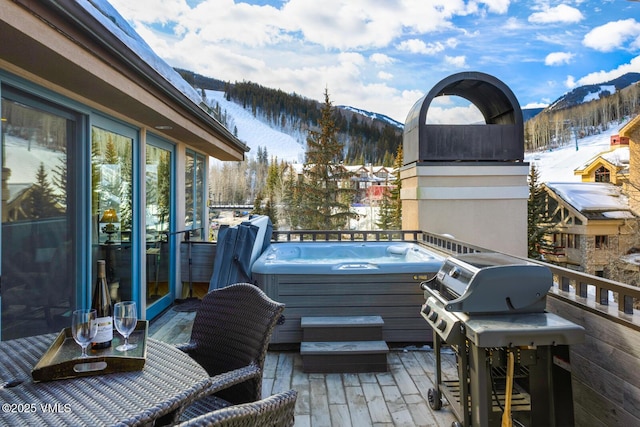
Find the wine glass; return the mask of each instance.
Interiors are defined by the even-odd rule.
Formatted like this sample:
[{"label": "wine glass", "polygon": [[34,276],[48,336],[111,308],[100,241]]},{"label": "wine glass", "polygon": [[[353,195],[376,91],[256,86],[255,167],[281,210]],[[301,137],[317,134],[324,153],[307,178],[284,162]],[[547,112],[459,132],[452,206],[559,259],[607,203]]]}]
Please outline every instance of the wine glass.
[{"label": "wine glass", "polygon": [[129,336],[136,326],[137,320],[137,314],[136,303],[133,301],[122,301],[124,302],[119,302],[114,305],[114,321],[116,329],[125,339],[124,344],[116,347],[116,351],[126,351],[137,347],[137,344],[132,344],[128,343]]},{"label": "wine glass", "polygon": [[73,312],[72,319],[72,333],[74,340],[82,347],[82,353],[80,358],[84,358],[88,357],[86,350],[90,342],[95,338],[97,331],[97,313],[95,309],[78,309]]}]

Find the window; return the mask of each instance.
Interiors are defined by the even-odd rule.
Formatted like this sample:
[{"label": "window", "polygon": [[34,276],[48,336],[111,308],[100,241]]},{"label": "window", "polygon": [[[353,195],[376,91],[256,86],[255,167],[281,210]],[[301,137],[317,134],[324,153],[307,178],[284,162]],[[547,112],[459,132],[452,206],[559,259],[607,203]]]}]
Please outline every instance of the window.
[{"label": "window", "polygon": [[185,179],[185,230],[192,230],[191,236],[201,240],[205,238],[203,227],[204,227],[203,215],[206,208],[205,203],[205,170],[206,164],[204,155],[188,150],[186,152]]},{"label": "window", "polygon": [[134,228],[133,205],[133,146],[136,135],[134,130],[109,121],[96,118],[93,120],[101,126],[94,125],[91,130],[92,153],[91,158],[92,220],[93,270],[98,259],[104,259],[106,263],[107,282],[110,288],[112,300],[134,300],[132,268],[133,256],[131,235]]},{"label": "window", "polygon": [[580,236],[578,235],[572,234],[568,234],[567,237],[567,248],[575,249],[579,249],[580,244],[579,246]]},{"label": "window", "polygon": [[171,303],[172,283],[170,256],[170,248],[171,241],[169,237],[172,227],[172,201],[173,163],[172,159],[173,147],[157,138],[147,135],[145,170],[146,194],[145,219],[147,292],[146,299],[148,316],[153,317],[165,308]]},{"label": "window", "polygon": [[608,243],[608,236],[604,235],[596,235],[595,238],[595,248],[598,249],[604,249],[607,247]]},{"label": "window", "polygon": [[82,239],[77,230],[78,203],[72,190],[78,181],[76,162],[80,137],[84,122],[80,115],[40,98],[2,85],[2,237],[1,340],[59,331],[69,323],[62,315],[76,306],[81,288],[75,256],[78,250],[78,239]]},{"label": "window", "polygon": [[610,172],[606,167],[602,166],[596,170],[595,173],[595,182],[610,182]]}]

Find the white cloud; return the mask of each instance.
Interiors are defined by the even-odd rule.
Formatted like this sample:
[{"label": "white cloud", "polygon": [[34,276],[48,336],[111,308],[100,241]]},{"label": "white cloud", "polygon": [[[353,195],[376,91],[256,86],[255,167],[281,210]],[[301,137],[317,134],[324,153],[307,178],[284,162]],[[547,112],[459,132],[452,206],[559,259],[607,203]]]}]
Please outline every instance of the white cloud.
[{"label": "white cloud", "polygon": [[380,66],[392,64],[392,63],[396,61],[391,57],[387,55],[379,53],[375,53],[371,55],[370,54],[369,60],[375,64]]},{"label": "white cloud", "polygon": [[549,104],[549,102],[531,102],[533,103],[529,103],[521,107],[521,109],[531,109],[544,108],[548,106]]},{"label": "white cloud", "polygon": [[455,38],[450,38],[445,41],[446,46],[450,48],[456,48],[458,44],[458,40]]},{"label": "white cloud", "polygon": [[529,16],[528,21],[532,23],[539,24],[568,23],[576,23],[581,21],[584,17],[580,11],[580,10],[564,4],[553,7],[545,6],[541,12],[536,12]]},{"label": "white cloud", "polygon": [[381,71],[376,75],[382,80],[389,80],[393,79],[393,74],[386,72]]},{"label": "white cloud", "polygon": [[554,52],[547,55],[545,59],[545,65],[552,66],[557,66],[565,64],[569,64],[575,55],[573,53],[565,52]]},{"label": "white cloud", "polygon": [[412,53],[416,53],[428,55],[433,55],[440,52],[444,50],[445,48],[443,44],[439,42],[433,43],[428,44],[423,41],[419,39],[410,39],[403,41],[397,45],[398,50],[405,51]]},{"label": "white cloud", "polygon": [[578,86],[578,84],[576,81],[574,76],[570,75],[568,75],[564,83],[567,88],[572,89]]},{"label": "white cloud", "polygon": [[445,63],[452,66],[459,68],[466,68],[466,57],[464,56],[445,56]]},{"label": "white cloud", "polygon": [[597,84],[609,81],[628,73],[633,72],[640,73],[640,56],[636,56],[627,64],[623,64],[613,70],[607,71],[602,71],[591,73],[579,79],[576,83],[580,85]]},{"label": "white cloud", "polygon": [[510,30],[517,30],[521,29],[525,27],[525,24],[521,22],[518,18],[514,17],[509,17],[507,20],[506,24],[504,26],[505,29]]},{"label": "white cloud", "polygon": [[609,52],[621,48],[627,41],[631,41],[630,46],[634,48],[640,48],[640,23],[633,18],[608,23],[593,29],[584,36],[583,43],[586,46],[602,52]]},{"label": "white cloud", "polygon": [[496,13],[503,14],[507,12],[510,4],[512,0],[485,0],[480,3],[484,3],[487,6],[489,10]]},{"label": "white cloud", "polygon": [[483,115],[474,104],[470,104],[467,106],[459,106],[451,108],[444,108],[430,105],[427,114],[426,122],[429,124],[470,124],[485,123],[486,121]]}]

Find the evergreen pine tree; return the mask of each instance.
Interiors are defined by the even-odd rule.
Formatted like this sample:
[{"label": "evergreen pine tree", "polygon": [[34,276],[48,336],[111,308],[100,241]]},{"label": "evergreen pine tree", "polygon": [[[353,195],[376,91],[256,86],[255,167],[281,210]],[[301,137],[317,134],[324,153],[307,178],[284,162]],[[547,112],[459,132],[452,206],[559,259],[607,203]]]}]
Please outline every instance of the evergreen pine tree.
[{"label": "evergreen pine tree", "polygon": [[163,151],[160,155],[160,161],[158,165],[158,208],[159,222],[165,228],[161,231],[169,231],[169,224],[168,220],[170,211],[171,197],[171,171],[170,152]]},{"label": "evergreen pine tree", "polygon": [[392,205],[390,200],[391,196],[390,192],[388,191],[388,187],[386,187],[382,196],[382,201],[379,207],[379,212],[378,219],[375,225],[381,230],[389,230],[393,228],[393,210]]},{"label": "evergreen pine tree", "polygon": [[265,214],[265,210],[262,206],[264,198],[262,191],[259,191],[256,196],[254,200],[254,207],[252,211],[253,214],[258,215],[263,215]]},{"label": "evergreen pine tree", "polygon": [[306,161],[304,167],[304,178],[301,183],[300,225],[305,229],[326,230],[334,230],[346,228],[349,218],[354,217],[354,213],[350,211],[350,204],[356,191],[343,183],[350,183],[353,174],[342,166],[344,145],[337,139],[337,129],[332,117],[333,107],[329,97],[329,91],[325,89],[325,101],[321,109],[318,130],[310,130],[307,141]]},{"label": "evergreen pine tree", "polygon": [[287,208],[284,212],[285,215],[284,222],[289,228],[294,229],[298,228],[300,223],[299,219],[302,213],[301,206],[300,194],[298,186],[298,176],[296,170],[292,165],[288,165],[283,171],[284,178],[282,202]]},{"label": "evergreen pine tree", "polygon": [[32,186],[29,193],[28,204],[29,214],[30,218],[39,219],[54,217],[60,214],[60,210],[56,206],[54,194],[50,184],[48,181],[48,177],[44,167],[44,163],[41,163],[36,173],[36,181]]},{"label": "evergreen pine tree", "polygon": [[390,225],[390,229],[395,229],[399,230],[402,229],[402,211],[401,188],[400,172],[403,162],[403,147],[401,143],[398,147],[393,167],[395,171],[395,178],[393,182],[393,186],[390,192],[391,218]]},{"label": "evergreen pine tree", "polygon": [[545,201],[546,193],[539,181],[539,172],[533,163],[528,177],[529,190],[527,224],[528,222],[528,257],[534,259],[540,259],[541,257],[539,250],[540,246],[544,241],[544,236],[551,226],[545,218],[545,210],[546,212]]},{"label": "evergreen pine tree", "polygon": [[67,195],[68,191],[67,186],[67,163],[66,146],[63,150],[64,156],[58,159],[58,164],[52,172],[53,173],[52,182],[55,187],[57,191],[54,196],[59,204],[66,207],[67,205]]}]

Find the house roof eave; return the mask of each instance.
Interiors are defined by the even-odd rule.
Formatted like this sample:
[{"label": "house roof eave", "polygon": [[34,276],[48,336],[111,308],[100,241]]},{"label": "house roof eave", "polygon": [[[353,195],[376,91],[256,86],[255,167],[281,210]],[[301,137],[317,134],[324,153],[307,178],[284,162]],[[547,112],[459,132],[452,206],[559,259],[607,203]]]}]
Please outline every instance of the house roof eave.
[{"label": "house roof eave", "polygon": [[[203,109],[199,104],[162,75],[101,23],[86,8],[91,3],[66,0],[42,2],[27,2],[23,0],[17,0],[0,23],[4,34],[18,46],[7,44],[0,47],[0,57],[18,69],[42,78],[44,82],[66,90],[70,93],[93,101],[149,128],[154,132],[185,143],[207,154],[223,160],[242,160],[249,148]],[[100,73],[68,54],[68,48],[92,56],[96,63],[103,62],[104,73]],[[130,86],[126,87],[121,82],[135,84],[138,89],[147,93],[147,99],[135,99]],[[110,80],[105,76],[120,73],[119,80]],[[168,130],[162,130],[155,125],[167,125]],[[25,46],[31,47],[26,52]]]}]

